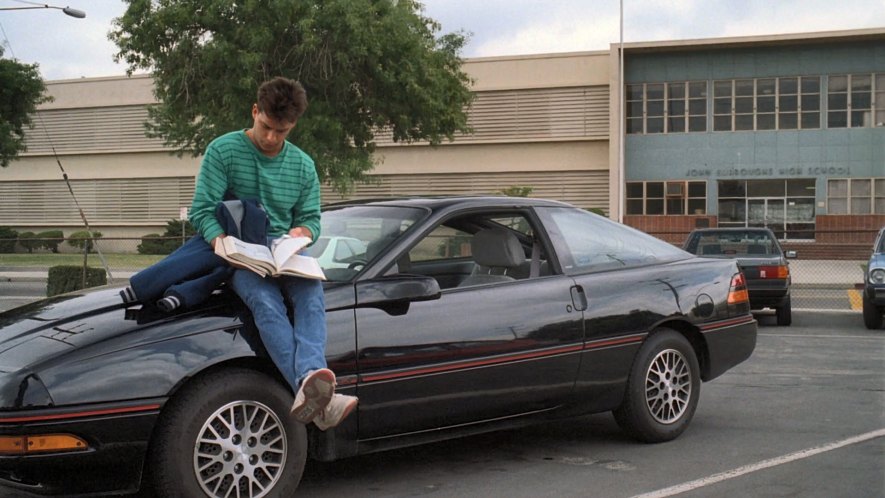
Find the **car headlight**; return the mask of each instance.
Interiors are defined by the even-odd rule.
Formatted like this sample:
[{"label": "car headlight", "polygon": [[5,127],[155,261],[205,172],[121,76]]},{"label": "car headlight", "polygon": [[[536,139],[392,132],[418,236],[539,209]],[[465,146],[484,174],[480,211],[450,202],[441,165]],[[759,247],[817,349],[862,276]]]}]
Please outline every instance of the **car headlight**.
[{"label": "car headlight", "polygon": [[870,283],[877,284],[885,284],[885,269],[878,268],[871,271],[869,278]]}]

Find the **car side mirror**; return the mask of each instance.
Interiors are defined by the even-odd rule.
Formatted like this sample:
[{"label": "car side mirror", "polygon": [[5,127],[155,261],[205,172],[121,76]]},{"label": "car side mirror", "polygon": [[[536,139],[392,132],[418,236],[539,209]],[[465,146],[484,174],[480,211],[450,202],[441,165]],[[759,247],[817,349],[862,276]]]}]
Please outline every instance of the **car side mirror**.
[{"label": "car side mirror", "polygon": [[356,283],[356,302],[358,307],[384,307],[402,305],[407,305],[411,302],[424,301],[438,299],[442,293],[436,278],[420,275],[399,274],[394,276],[380,278]]},{"label": "car side mirror", "polygon": [[785,257],[789,259],[797,259],[798,257],[798,252],[795,250],[789,250],[785,251]]}]

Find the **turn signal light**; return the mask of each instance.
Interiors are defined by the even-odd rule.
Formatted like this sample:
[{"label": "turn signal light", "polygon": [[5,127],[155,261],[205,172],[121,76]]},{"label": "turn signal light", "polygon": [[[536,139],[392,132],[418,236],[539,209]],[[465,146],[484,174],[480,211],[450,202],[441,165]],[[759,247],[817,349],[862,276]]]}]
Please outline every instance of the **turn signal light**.
[{"label": "turn signal light", "polygon": [[53,452],[78,451],[88,449],[88,445],[85,440],[76,436],[68,434],[48,434],[44,435],[10,436],[0,436],[0,455],[16,455]]}]

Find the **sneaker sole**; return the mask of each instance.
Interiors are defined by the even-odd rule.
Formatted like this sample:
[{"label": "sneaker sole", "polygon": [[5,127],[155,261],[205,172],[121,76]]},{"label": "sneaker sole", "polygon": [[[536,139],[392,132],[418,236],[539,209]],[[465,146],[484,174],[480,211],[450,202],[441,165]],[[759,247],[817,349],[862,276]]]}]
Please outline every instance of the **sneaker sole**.
[{"label": "sneaker sole", "polygon": [[305,379],[301,387],[304,393],[305,397],[304,401],[301,405],[293,406],[291,412],[295,419],[304,424],[310,423],[314,418],[322,412],[331,400],[334,393],[335,381],[335,376],[329,369],[323,369],[314,373]]}]

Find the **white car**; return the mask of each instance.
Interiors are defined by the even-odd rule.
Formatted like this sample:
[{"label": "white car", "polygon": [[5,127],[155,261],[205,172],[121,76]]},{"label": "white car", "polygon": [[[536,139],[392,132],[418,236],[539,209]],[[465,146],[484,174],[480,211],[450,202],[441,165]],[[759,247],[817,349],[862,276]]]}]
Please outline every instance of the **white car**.
[{"label": "white car", "polygon": [[365,265],[365,256],[367,249],[367,244],[361,240],[356,238],[339,236],[321,236],[316,242],[304,251],[305,255],[316,258],[323,269],[340,268],[345,268],[357,262]]}]

